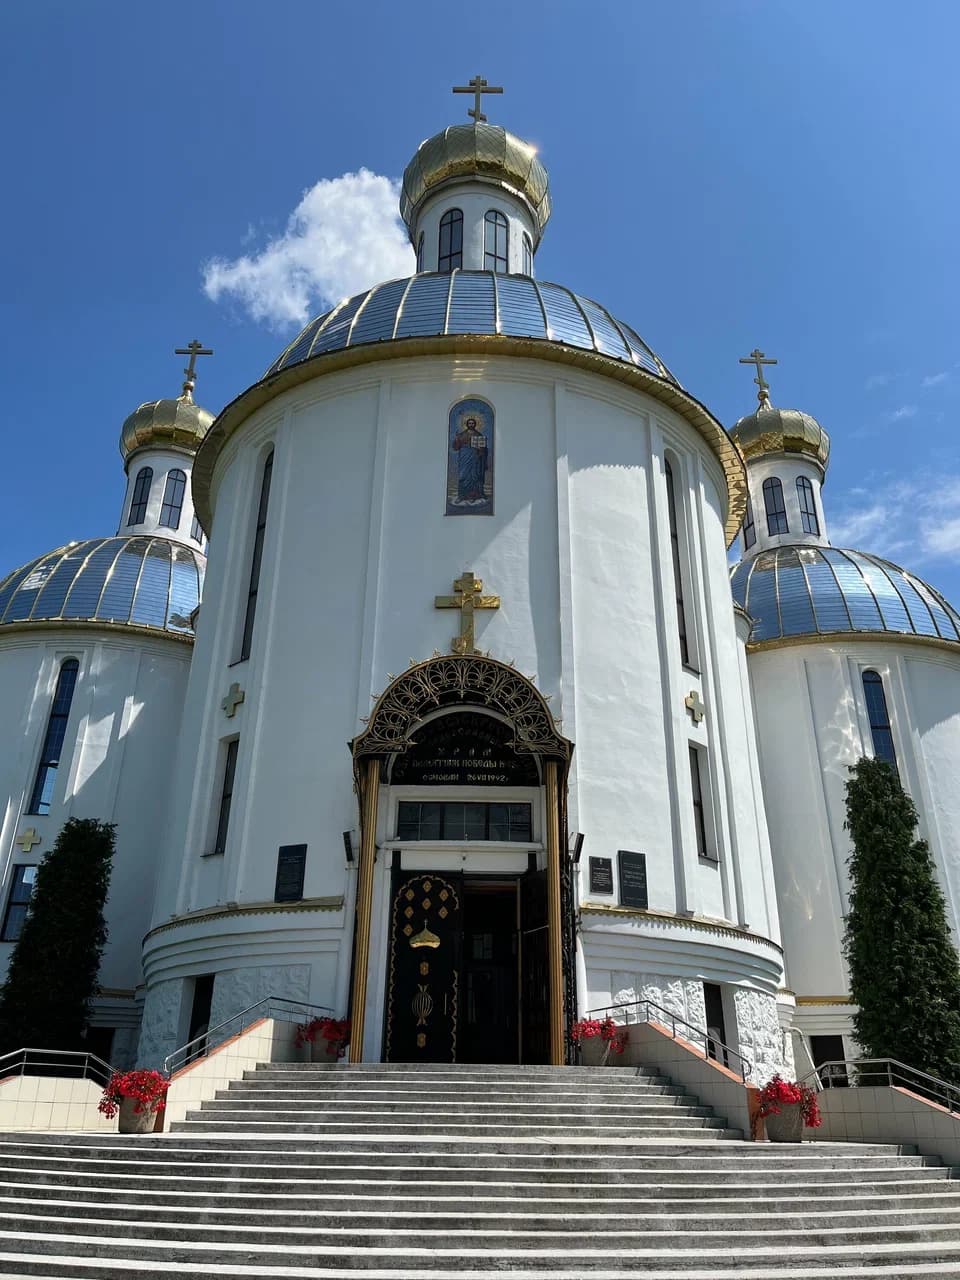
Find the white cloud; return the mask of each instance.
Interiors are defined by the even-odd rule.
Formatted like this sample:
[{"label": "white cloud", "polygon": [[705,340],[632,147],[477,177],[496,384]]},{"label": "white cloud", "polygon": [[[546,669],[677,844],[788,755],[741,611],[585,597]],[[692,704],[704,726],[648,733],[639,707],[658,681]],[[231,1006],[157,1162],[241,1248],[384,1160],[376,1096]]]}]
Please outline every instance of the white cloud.
[{"label": "white cloud", "polygon": [[830,519],[828,533],[833,545],[858,548],[886,557],[912,568],[940,559],[954,559],[960,551],[960,476],[923,471],[904,478],[882,477],[870,488],[858,487],[840,495],[836,516]]},{"label": "white cloud", "polygon": [[397,209],[400,185],[392,179],[362,169],[333,179],[322,179],[306,192],[289,217],[284,232],[271,240],[260,250],[231,259],[216,257],[203,265],[204,291],[213,302],[232,296],[255,319],[279,328],[304,323],[317,311],[381,281],[411,274],[416,263]]},{"label": "white cloud", "polygon": [[907,404],[899,407],[887,415],[889,421],[897,421],[914,417],[918,411],[918,406],[911,404]]},{"label": "white cloud", "polygon": [[892,375],[888,373],[873,374],[867,378],[865,384],[865,391],[871,391],[881,388],[889,384],[892,379]]},{"label": "white cloud", "polygon": [[926,376],[922,380],[922,388],[928,388],[933,387],[941,384],[948,380],[951,375],[947,370]]}]

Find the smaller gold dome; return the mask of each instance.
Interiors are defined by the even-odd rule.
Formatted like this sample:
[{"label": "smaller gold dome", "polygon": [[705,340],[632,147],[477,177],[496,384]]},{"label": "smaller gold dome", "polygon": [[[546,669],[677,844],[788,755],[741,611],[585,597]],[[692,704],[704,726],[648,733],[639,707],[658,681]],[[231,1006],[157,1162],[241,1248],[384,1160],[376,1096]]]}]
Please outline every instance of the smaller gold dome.
[{"label": "smaller gold dome", "polygon": [[798,410],[777,408],[764,399],[755,412],[740,419],[731,429],[729,434],[747,460],[763,455],[783,452],[805,454],[813,458],[825,472],[828,463],[830,448],[829,436],[815,418]]},{"label": "smaller gold dome", "polygon": [[450,126],[422,143],[404,171],[400,204],[401,215],[411,234],[418,207],[430,190],[451,179],[467,175],[479,175],[500,183],[523,199],[531,209],[538,227],[537,243],[552,212],[547,173],[531,144],[495,125],[480,123]]},{"label": "smaller gold dome", "polygon": [[176,399],[163,399],[142,404],[126,419],[122,427],[119,444],[121,453],[125,461],[135,452],[147,447],[168,447],[194,453],[203,439],[215,415],[194,403],[188,391]]}]

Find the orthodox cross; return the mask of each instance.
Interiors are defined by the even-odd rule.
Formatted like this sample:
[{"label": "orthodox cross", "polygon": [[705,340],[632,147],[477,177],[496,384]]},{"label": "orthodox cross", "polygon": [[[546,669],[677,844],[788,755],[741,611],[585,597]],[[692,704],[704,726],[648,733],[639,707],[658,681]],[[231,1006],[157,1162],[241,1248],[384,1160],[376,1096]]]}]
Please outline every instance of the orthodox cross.
[{"label": "orthodox cross", "polygon": [[757,371],[757,376],[754,380],[759,389],[758,394],[758,399],[761,405],[769,403],[769,385],[766,381],[763,374],[763,366],[776,365],[779,361],[775,358],[768,358],[759,348],[755,348],[748,357],[740,358],[739,363],[744,364],[754,364]]},{"label": "orthodox cross", "polygon": [[196,384],[196,371],[195,364],[197,356],[210,356],[214,354],[212,349],[205,349],[201,342],[195,339],[184,348],[175,349],[174,354],[186,355],[190,357],[188,367],[184,370],[185,378],[183,389],[184,395],[191,396]]},{"label": "orthodox cross", "polygon": [[31,827],[24,831],[16,842],[25,853],[30,853],[34,845],[38,844],[42,841],[35,829]]},{"label": "orthodox cross", "polygon": [[685,706],[690,713],[695,724],[699,724],[704,719],[706,708],[700,698],[699,693],[693,689],[684,701]]},{"label": "orthodox cross", "polygon": [[221,703],[221,707],[225,712],[228,718],[234,718],[237,708],[245,699],[245,691],[240,688],[236,681],[230,687],[227,694]]},{"label": "orthodox cross", "polygon": [[486,121],[487,117],[482,110],[482,94],[500,94],[504,92],[503,87],[489,86],[485,79],[477,75],[464,86],[453,86],[452,93],[472,93],[475,97],[475,107],[468,110],[467,114],[477,123]]},{"label": "orthodox cross", "polygon": [[482,580],[475,578],[472,571],[464,571],[460,578],[454,581],[453,587],[456,594],[452,596],[435,596],[435,608],[440,609],[455,608],[461,610],[460,627],[460,634],[452,640],[452,652],[462,655],[476,653],[474,626],[474,612],[478,609],[496,610],[500,608],[500,596],[485,596],[481,594],[483,585]]}]

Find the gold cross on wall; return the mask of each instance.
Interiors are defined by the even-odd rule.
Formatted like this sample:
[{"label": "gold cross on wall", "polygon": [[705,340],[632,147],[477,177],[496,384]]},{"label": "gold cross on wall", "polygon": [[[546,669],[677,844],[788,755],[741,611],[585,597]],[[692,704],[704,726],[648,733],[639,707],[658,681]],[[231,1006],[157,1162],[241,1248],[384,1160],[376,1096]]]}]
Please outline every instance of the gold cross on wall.
[{"label": "gold cross on wall", "polygon": [[461,610],[460,627],[460,634],[452,640],[452,652],[460,655],[476,653],[474,626],[474,613],[476,609],[495,610],[500,608],[500,596],[485,596],[481,595],[483,585],[482,580],[475,578],[472,571],[465,571],[453,584],[455,596],[435,596],[435,608],[442,609],[455,608]]},{"label": "gold cross on wall", "polygon": [[685,707],[689,712],[695,724],[699,724],[704,718],[706,712],[706,708],[700,698],[698,691],[692,689],[684,701]]},{"label": "gold cross on wall", "polygon": [[34,845],[38,844],[42,841],[35,829],[31,827],[25,830],[21,835],[16,842],[25,853],[30,853]]},{"label": "gold cross on wall", "polygon": [[477,75],[464,86],[453,86],[452,93],[472,93],[475,97],[475,107],[468,110],[467,114],[477,123],[486,121],[487,117],[482,110],[482,94],[500,94],[504,92],[503,87],[489,86],[485,79]]},{"label": "gold cross on wall", "polygon": [[221,706],[228,718],[233,718],[236,713],[237,707],[245,701],[245,691],[239,687],[238,683],[234,682],[229,688],[228,693],[222,701]]},{"label": "gold cross on wall", "polygon": [[759,389],[757,398],[762,405],[769,402],[769,385],[766,381],[763,374],[763,366],[776,365],[779,361],[775,358],[768,358],[759,348],[755,348],[748,357],[738,359],[741,364],[754,364],[757,371],[757,376],[754,380]]},{"label": "gold cross on wall", "polygon": [[188,367],[184,370],[185,380],[183,387],[184,395],[191,396],[196,384],[196,371],[195,364],[197,356],[213,356],[213,350],[204,348],[201,342],[193,340],[184,348],[175,349],[175,354],[190,356]]}]

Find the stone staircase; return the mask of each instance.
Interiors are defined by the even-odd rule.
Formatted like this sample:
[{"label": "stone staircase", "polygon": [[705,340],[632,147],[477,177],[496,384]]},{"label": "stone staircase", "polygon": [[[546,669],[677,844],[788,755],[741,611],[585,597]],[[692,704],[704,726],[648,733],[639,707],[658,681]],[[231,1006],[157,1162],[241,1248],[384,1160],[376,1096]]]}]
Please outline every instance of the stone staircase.
[{"label": "stone staircase", "polygon": [[960,1277],[960,1184],[947,1169],[895,1145],[814,1143],[793,1147],[749,1143],[665,1079],[626,1068],[319,1066],[273,1064],[259,1068],[164,1135],[127,1138],[85,1134],[0,1134],[0,1280],[30,1276],[101,1280],[182,1276],[391,1279],[549,1276],[554,1280],[611,1280],[632,1273],[650,1280],[802,1280],[815,1277]]}]

